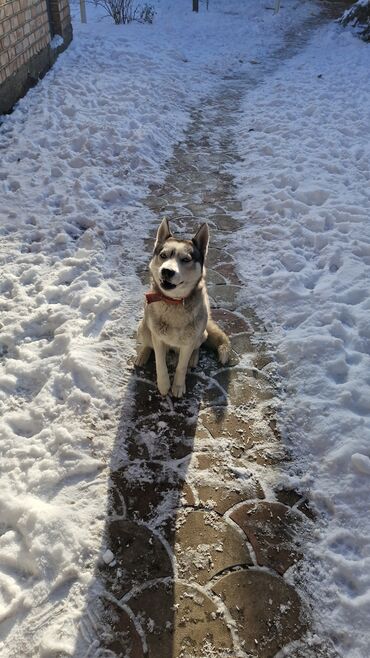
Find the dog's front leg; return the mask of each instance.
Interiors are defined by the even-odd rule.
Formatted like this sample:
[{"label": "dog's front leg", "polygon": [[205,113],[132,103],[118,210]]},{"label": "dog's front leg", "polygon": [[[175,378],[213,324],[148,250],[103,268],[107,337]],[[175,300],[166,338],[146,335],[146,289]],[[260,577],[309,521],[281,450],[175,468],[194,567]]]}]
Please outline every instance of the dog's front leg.
[{"label": "dog's front leg", "polygon": [[172,387],[172,392],[175,397],[179,398],[183,396],[186,391],[186,387],[185,380],[188,366],[190,358],[193,352],[194,345],[193,344],[189,346],[185,346],[180,348],[179,357],[174,379]]},{"label": "dog's front leg", "polygon": [[167,366],[166,358],[167,348],[164,342],[160,340],[153,335],[152,338],[153,346],[155,354],[157,381],[158,388],[162,396],[164,396],[168,394],[170,387],[170,381]]}]

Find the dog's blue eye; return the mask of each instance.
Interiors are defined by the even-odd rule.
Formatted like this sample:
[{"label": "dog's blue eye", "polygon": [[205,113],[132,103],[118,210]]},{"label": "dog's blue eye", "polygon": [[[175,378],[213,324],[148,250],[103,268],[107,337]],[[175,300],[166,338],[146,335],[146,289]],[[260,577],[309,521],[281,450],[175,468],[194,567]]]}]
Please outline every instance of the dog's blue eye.
[{"label": "dog's blue eye", "polygon": [[160,258],[164,260],[167,258],[166,254],[164,253],[160,253]]},{"label": "dog's blue eye", "polygon": [[181,259],[183,263],[184,262],[187,263],[192,261],[192,257],[191,256],[187,256]]}]

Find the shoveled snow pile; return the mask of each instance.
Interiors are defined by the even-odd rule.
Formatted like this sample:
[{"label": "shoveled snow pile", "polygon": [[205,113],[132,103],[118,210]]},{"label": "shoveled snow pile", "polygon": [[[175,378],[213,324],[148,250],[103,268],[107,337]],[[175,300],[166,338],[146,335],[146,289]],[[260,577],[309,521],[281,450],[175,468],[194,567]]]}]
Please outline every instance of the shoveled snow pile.
[{"label": "shoveled snow pile", "polygon": [[311,545],[312,568],[307,566],[307,586],[315,596],[317,621],[333,638],[342,657],[363,658],[369,654],[370,582],[370,423],[370,296],[370,91],[369,86],[370,48],[339,27],[330,26],[321,30],[307,49],[287,63],[247,96],[242,119],[236,129],[243,162],[236,171],[247,224],[234,243],[247,286],[245,297],[271,325],[286,393],[280,427],[291,446],[294,458],[286,477],[286,485],[309,491],[324,517],[323,524]]},{"label": "shoveled snow pile", "polygon": [[1,199],[0,254],[2,274],[0,285],[0,408],[1,412],[0,583],[1,656],[52,656],[60,650],[73,655],[78,620],[99,553],[106,555],[101,545],[106,503],[107,465],[118,425],[119,404],[129,372],[128,360],[133,352],[132,335],[141,312],[142,286],[134,269],[146,260],[143,245],[152,218],[141,202],[151,182],[162,180],[161,168],[188,122],[191,106],[220,81],[222,76],[254,66],[249,61],[280,45],[284,31],[312,12],[312,4],[286,0],[287,11],[275,16],[256,0],[248,2],[212,0],[209,13],[192,14],[189,0],[159,3],[155,25],[115,26],[89,4],[87,25],[78,25],[78,1],[71,3],[76,17],[73,42],[48,75],[0,123],[0,193]]},{"label": "shoveled snow pile", "polygon": [[370,41],[370,0],[358,0],[353,6],[346,10],[340,20],[340,23],[344,26],[351,25],[356,28],[359,35],[366,41]]}]

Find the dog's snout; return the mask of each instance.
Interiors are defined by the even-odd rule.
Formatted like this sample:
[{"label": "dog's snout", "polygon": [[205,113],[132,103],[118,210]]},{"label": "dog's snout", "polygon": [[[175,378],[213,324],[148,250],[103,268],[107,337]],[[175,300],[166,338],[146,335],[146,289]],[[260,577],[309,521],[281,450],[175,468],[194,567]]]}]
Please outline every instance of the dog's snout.
[{"label": "dog's snout", "polygon": [[172,278],[175,274],[176,273],[174,270],[166,268],[162,268],[161,271],[163,278],[168,280]]}]

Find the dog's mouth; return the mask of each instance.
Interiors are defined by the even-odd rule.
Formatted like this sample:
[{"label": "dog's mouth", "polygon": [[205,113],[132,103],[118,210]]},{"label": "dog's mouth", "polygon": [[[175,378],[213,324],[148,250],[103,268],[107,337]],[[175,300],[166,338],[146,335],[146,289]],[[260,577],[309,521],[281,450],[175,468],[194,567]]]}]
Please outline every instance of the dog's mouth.
[{"label": "dog's mouth", "polygon": [[171,281],[164,280],[162,281],[161,282],[161,287],[165,290],[172,290],[179,286],[181,284],[176,284],[169,282]]}]

